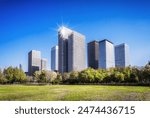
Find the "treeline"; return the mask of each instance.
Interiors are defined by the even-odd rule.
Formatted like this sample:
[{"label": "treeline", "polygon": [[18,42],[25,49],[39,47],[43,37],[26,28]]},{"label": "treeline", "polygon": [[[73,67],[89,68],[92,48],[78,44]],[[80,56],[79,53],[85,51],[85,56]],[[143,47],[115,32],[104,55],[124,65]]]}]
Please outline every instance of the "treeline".
[{"label": "treeline", "polygon": [[140,68],[136,67],[129,67],[131,66],[124,68],[111,68],[107,70],[101,69],[96,70],[91,68],[89,68],[80,72],[76,72],[64,73],[62,76],[62,81],[63,83],[74,84],[104,84],[102,83],[109,84],[114,83],[118,84],[125,83],[131,84],[133,83],[141,85],[150,85],[150,62],[145,66]]},{"label": "treeline", "polygon": [[9,67],[2,72],[1,70],[0,73],[0,83],[3,84],[22,83],[43,83],[48,84],[46,83],[53,84],[105,84],[112,84],[110,83],[119,84],[126,83],[130,84],[134,83],[135,84],[149,85],[150,83],[150,61],[146,66],[139,68],[135,67],[117,68],[111,68],[106,70],[102,69],[94,70],[96,69],[88,68],[79,72],[75,71],[68,73],[64,73],[62,74],[50,71],[36,71],[33,76],[26,76],[26,74],[21,70],[17,68]]},{"label": "treeline", "polygon": [[24,84],[29,83],[50,83],[54,84],[57,83],[57,84],[61,82],[62,81],[61,76],[61,75],[55,72],[51,71],[37,71],[32,75],[34,76],[30,76],[26,75],[24,71],[23,70],[16,67],[15,68],[11,67],[9,67],[5,69],[3,70],[4,71],[0,70],[0,84],[15,84],[13,83],[17,84],[22,83]]}]

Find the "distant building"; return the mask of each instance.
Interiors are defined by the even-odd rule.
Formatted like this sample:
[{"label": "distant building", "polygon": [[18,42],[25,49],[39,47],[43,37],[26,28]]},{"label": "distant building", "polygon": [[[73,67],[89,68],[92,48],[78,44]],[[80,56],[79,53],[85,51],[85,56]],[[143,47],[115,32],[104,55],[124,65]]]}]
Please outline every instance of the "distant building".
[{"label": "distant building", "polygon": [[124,43],[116,46],[115,47],[115,66],[118,67],[126,67],[130,65],[129,58],[129,48],[127,44]]},{"label": "distant building", "polygon": [[114,48],[114,44],[108,40],[106,39],[105,39],[99,42],[99,68],[106,69],[113,67],[115,67],[115,59]]},{"label": "distant building", "polygon": [[97,41],[91,41],[93,42],[89,42],[87,46],[88,56],[88,67],[95,68],[93,69],[98,69],[98,65],[99,51],[99,42]]},{"label": "distant building", "polygon": [[46,70],[47,68],[47,59],[43,58],[41,58],[41,52],[36,50],[31,50],[28,54],[28,75],[34,75],[32,74],[36,71],[42,70]]},{"label": "distant building", "polygon": [[84,61],[86,60],[85,53],[85,36],[77,32],[67,28],[63,26],[61,27],[60,28],[58,32],[58,37],[59,53],[59,68],[58,68],[60,73],[74,71],[80,71],[84,69],[85,69],[86,62]]},{"label": "distant building", "polygon": [[19,64],[19,69],[22,70],[22,64]]},{"label": "distant building", "polygon": [[58,53],[59,47],[57,46],[55,46],[51,48],[51,70],[56,71],[58,71]]},{"label": "distant building", "polygon": [[41,52],[40,51],[32,50],[28,53],[28,74],[31,75],[36,71],[39,71],[41,68]]},{"label": "distant building", "polygon": [[47,59],[43,58],[41,60],[41,70],[47,70]]}]

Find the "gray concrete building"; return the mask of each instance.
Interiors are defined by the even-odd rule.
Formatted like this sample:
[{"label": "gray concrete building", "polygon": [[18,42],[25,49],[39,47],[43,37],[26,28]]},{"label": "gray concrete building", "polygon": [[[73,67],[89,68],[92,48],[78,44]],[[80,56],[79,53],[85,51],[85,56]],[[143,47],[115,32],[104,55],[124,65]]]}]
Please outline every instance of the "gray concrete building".
[{"label": "gray concrete building", "polygon": [[28,53],[28,74],[31,75],[36,71],[39,71],[41,68],[41,52],[40,51],[32,50]]},{"label": "gray concrete building", "polygon": [[127,44],[123,43],[124,44],[116,45],[115,48],[115,66],[118,67],[126,67],[130,65],[129,58],[129,46]]},{"label": "gray concrete building", "polygon": [[59,28],[58,33],[58,37],[59,53],[59,67],[58,69],[60,73],[74,71],[80,71],[84,69],[85,69],[86,64],[85,60],[86,62],[85,49],[85,36],[77,32],[63,26]]},{"label": "gray concrete building", "polygon": [[51,48],[51,70],[56,71],[58,71],[58,53],[59,47],[57,46],[55,46]]},{"label": "gray concrete building", "polygon": [[41,61],[41,70],[47,70],[47,62],[48,62],[46,58],[42,58]]},{"label": "gray concrete building", "polygon": [[88,54],[87,52],[88,57],[87,61],[88,59],[88,67],[95,68],[93,69],[98,69],[98,65],[99,51],[99,42],[97,41],[92,41],[88,43],[87,46],[87,50]]},{"label": "gray concrete building", "polygon": [[115,59],[114,48],[114,44],[110,41],[106,39],[105,39],[99,42],[99,68],[106,69],[113,67],[115,67]]}]

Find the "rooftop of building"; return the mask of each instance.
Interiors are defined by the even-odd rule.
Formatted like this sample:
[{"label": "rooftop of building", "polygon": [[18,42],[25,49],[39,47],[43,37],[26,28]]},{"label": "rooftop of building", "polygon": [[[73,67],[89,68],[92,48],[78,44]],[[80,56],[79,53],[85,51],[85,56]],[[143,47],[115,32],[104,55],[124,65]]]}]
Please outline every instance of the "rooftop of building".
[{"label": "rooftop of building", "polygon": [[84,35],[80,33],[69,28],[64,26],[60,26],[62,27],[59,27],[58,32],[63,36],[74,34],[77,34],[81,36],[86,37]]},{"label": "rooftop of building", "polygon": [[32,50],[28,52],[31,53],[36,52],[37,53],[41,53],[41,51],[36,50]]},{"label": "rooftop of building", "polygon": [[115,45],[115,47],[124,46],[129,46],[125,43],[121,43],[123,44]]},{"label": "rooftop of building", "polygon": [[99,43],[107,41],[108,42],[112,44],[114,44],[114,43],[107,39],[105,39],[100,41],[99,42]]},{"label": "rooftop of building", "polygon": [[88,42],[88,44],[95,43],[99,43],[99,41],[95,40]]},{"label": "rooftop of building", "polygon": [[58,45],[54,46],[50,49],[53,50],[58,49]]}]

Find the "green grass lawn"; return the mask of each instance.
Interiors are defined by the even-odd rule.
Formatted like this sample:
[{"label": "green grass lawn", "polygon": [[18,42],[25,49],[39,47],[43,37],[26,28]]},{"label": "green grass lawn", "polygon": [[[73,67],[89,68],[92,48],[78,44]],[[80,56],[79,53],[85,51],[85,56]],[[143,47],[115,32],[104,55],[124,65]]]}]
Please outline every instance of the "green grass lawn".
[{"label": "green grass lawn", "polygon": [[77,101],[81,100],[88,101],[99,101],[105,100],[103,101],[112,100],[117,100],[121,101],[123,100],[127,101],[134,100],[142,100],[147,101],[145,100],[150,100],[150,87],[129,86],[112,86],[92,85],[52,85],[38,86],[34,86],[16,85],[0,85],[0,100],[8,100],[27,101],[72,101]]}]

